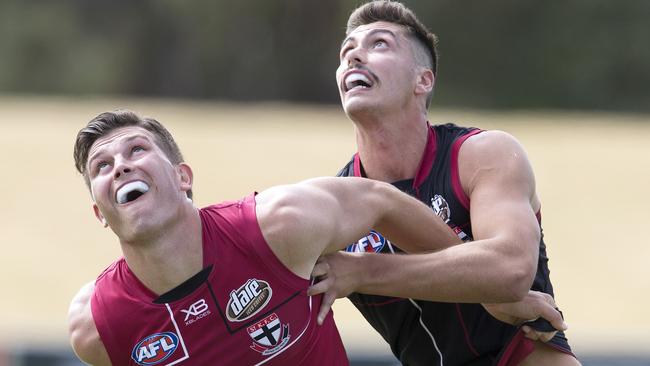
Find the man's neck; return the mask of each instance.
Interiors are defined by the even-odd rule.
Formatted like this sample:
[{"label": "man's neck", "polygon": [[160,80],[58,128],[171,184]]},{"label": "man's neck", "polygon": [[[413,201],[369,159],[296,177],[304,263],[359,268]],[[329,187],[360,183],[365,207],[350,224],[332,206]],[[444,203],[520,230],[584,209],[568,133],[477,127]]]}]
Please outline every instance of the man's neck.
[{"label": "man's neck", "polygon": [[427,122],[425,114],[409,116],[404,115],[378,119],[371,121],[355,121],[356,139],[360,158],[367,177],[373,179],[388,182],[393,182],[412,178],[416,175],[427,141]]},{"label": "man's neck", "polygon": [[190,204],[191,208],[185,209],[178,220],[171,225],[165,225],[160,234],[150,239],[137,242],[129,242],[121,241],[122,252],[130,269],[141,282],[154,293],[160,295],[176,287],[200,271],[203,267],[202,231],[201,220],[197,209]]}]

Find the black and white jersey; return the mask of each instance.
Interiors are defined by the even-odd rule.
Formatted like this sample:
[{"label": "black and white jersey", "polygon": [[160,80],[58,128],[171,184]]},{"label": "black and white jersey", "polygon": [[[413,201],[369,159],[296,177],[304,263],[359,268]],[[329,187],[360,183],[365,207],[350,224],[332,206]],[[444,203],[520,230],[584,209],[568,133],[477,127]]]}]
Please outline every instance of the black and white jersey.
[{"label": "black and white jersey", "polygon": [[[509,365],[508,359],[517,357],[518,348],[524,343],[520,329],[501,322],[493,318],[480,304],[443,303],[354,293],[349,298],[367,320],[383,337],[389,344],[394,355],[405,365]],[[429,126],[428,141],[415,178],[392,183],[399,189],[417,198],[429,206],[465,241],[472,241],[472,231],[469,211],[470,203],[460,184],[458,169],[458,155],[461,145],[469,137],[483,131],[479,129],[461,127],[451,124]],[[353,252],[368,251],[383,253],[397,253],[401,250],[384,238],[380,233],[373,231],[345,250]],[[532,289],[553,295],[547,262],[546,248],[542,237],[540,241],[538,268]],[[359,155],[355,154],[350,162],[339,172],[338,176],[366,176]],[[564,333],[559,332],[548,344],[564,352],[572,353]],[[541,224],[541,214],[536,215]]]}]

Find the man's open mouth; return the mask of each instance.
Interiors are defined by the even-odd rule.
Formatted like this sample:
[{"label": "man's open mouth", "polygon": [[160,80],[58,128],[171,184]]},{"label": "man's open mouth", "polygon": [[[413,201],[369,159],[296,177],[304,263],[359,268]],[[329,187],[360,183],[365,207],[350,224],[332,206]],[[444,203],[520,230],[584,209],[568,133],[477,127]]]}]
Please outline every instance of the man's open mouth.
[{"label": "man's open mouth", "polygon": [[345,76],[343,86],[345,93],[351,90],[365,88],[369,88],[373,86],[373,82],[365,73],[357,72],[351,72]]},{"label": "man's open mouth", "polygon": [[116,202],[119,204],[123,204],[131,202],[139,198],[149,190],[149,185],[144,182],[140,181],[134,181],[129,183],[128,183],[118,189],[116,193]]}]

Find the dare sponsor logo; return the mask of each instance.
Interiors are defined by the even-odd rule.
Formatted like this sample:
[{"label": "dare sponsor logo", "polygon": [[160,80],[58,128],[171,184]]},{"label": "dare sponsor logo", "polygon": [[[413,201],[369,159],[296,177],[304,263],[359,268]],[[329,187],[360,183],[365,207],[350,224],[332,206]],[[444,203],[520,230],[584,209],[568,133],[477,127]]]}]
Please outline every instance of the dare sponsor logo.
[{"label": "dare sponsor logo", "polygon": [[372,229],[369,234],[361,239],[357,242],[350,245],[346,248],[346,252],[372,252],[379,253],[384,247],[386,243],[386,239],[382,235]]},{"label": "dare sponsor logo", "polygon": [[266,281],[255,279],[250,279],[237,289],[231,291],[227,307],[226,315],[229,320],[239,322],[249,319],[257,313],[269,303],[272,295],[272,289]]},{"label": "dare sponsor logo", "polygon": [[158,333],[148,336],[139,342],[133,349],[131,357],[139,365],[157,365],[170,357],[178,347],[178,338],[176,334],[172,332],[164,332],[162,333]]}]

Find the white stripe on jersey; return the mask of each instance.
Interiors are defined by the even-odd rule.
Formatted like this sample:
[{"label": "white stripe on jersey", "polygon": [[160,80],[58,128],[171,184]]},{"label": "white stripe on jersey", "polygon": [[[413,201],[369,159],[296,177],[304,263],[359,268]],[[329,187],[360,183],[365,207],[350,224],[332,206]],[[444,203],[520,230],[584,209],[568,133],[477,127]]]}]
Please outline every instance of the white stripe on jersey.
[{"label": "white stripe on jersey", "polygon": [[[438,353],[440,360],[440,366],[443,366],[443,356],[437,345],[435,338],[431,332],[426,326],[422,318],[422,309],[413,299],[409,298],[410,303],[418,310],[420,315],[419,318],[419,322],[422,327],[428,335],[432,342],[437,353]],[[387,243],[391,253],[396,254],[391,243],[388,239]]]},{"label": "white stripe on jersey", "polygon": [[179,340],[182,346],[185,356],[171,363],[164,365],[167,366],[171,366],[181,362],[189,358],[189,355],[179,328],[175,320],[172,309],[171,308],[168,303],[164,303],[168,311],[173,324],[178,334]]}]

